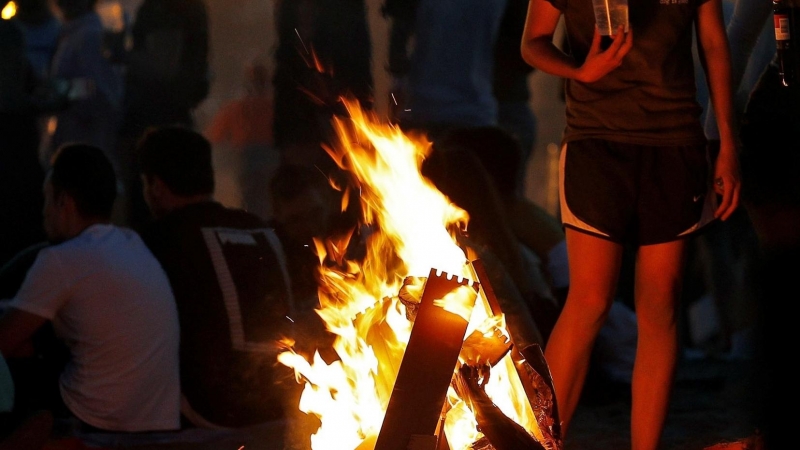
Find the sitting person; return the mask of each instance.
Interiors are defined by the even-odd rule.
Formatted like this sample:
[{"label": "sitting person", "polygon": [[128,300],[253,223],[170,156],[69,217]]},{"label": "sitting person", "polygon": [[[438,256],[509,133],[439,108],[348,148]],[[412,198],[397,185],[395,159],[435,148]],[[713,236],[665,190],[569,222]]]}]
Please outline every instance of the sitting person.
[{"label": "sitting person", "polygon": [[203,135],[182,126],[165,126],[148,130],[137,144],[145,200],[155,220],[142,230],[142,237],[167,272],[176,299],[181,329],[180,365],[181,369],[182,411],[184,424],[205,428],[239,428],[261,424],[284,418],[283,404],[293,390],[301,388],[294,380],[291,370],[277,362],[281,339],[292,335],[294,309],[289,274],[282,246],[276,234],[259,216],[241,209],[228,208],[213,199],[215,185],[211,144]]},{"label": "sitting person", "polygon": [[[178,359],[179,327],[174,297],[164,270],[135,232],[110,224],[110,218],[116,195],[116,179],[112,165],[101,149],[85,144],[66,144],[55,153],[44,184],[44,225],[50,244],[40,249],[15,295],[5,305],[5,312],[0,320],[0,352],[8,359],[30,355],[30,341],[40,329],[51,323],[56,336],[66,345],[70,354],[58,381],[62,406],[55,415],[79,426],[75,431],[137,432],[175,430],[180,428],[180,396]],[[27,375],[15,374],[16,380]]]},{"label": "sitting person", "polygon": [[[314,240],[322,242],[343,234],[357,226],[353,208],[358,202],[352,202],[346,212],[341,213],[341,193],[332,188],[328,177],[336,173],[334,169],[327,175],[319,165],[314,165],[285,162],[278,167],[270,182],[270,194],[274,213],[271,221],[286,250],[287,261],[292,278],[293,297],[297,308],[294,351],[310,361],[316,352],[329,364],[339,359],[333,347],[335,335],[327,330],[325,323],[316,311],[321,308],[318,292],[320,267],[335,263],[331,261],[329,255],[321,262]],[[310,445],[309,436],[317,431],[319,424],[314,417],[303,414],[294,415],[293,432],[285,437],[295,446],[289,448],[306,448]],[[348,257],[356,257],[363,250],[358,238],[350,241]]]},{"label": "sitting person", "polygon": [[559,305],[563,305],[569,286],[569,271],[567,261],[565,233],[558,219],[537,204],[520,194],[523,190],[519,178],[516,174],[523,163],[523,151],[518,140],[512,135],[498,127],[485,126],[458,129],[450,133],[443,145],[462,147],[468,149],[477,155],[490,176],[497,191],[514,235],[529,249],[534,252],[540,261]]},{"label": "sitting person", "polygon": [[446,145],[446,132],[442,139],[434,144],[433,152],[422,164],[422,175],[429,179],[451,201],[469,214],[469,221],[467,231],[458,236],[460,245],[474,250],[481,260],[490,279],[481,281],[491,284],[506,318],[510,334],[518,348],[522,349],[532,344],[544,345],[548,336],[543,331],[541,320],[544,311],[555,309],[556,303],[539,267],[529,264],[523,254],[523,247],[512,233],[498,196],[490,178],[476,156],[464,148]]},{"label": "sitting person", "polygon": [[270,222],[279,236],[286,250],[290,272],[293,276],[292,286],[298,311],[302,318],[302,327],[296,330],[298,336],[303,335],[303,339],[299,338],[295,350],[310,359],[317,350],[329,363],[338,357],[331,353],[333,335],[327,331],[315,310],[320,307],[318,294],[319,282],[318,273],[321,266],[329,266],[337,264],[329,253],[321,262],[316,250],[315,239],[322,243],[353,234],[345,251],[348,260],[361,260],[366,252],[364,243],[366,228],[358,223],[360,215],[359,202],[353,198],[348,201],[346,210],[341,212],[342,194],[331,185],[345,185],[344,173],[337,168],[287,162],[279,166],[270,182],[270,193],[274,214]]}]

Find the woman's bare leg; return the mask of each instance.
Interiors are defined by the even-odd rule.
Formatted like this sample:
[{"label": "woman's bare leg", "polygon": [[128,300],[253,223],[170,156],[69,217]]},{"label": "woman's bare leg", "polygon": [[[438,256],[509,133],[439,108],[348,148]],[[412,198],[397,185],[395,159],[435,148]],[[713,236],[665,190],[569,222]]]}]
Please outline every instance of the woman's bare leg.
[{"label": "woman's bare leg", "polygon": [[560,418],[562,422],[562,431],[565,436],[570,421],[578,403],[588,370],[593,345],[613,302],[624,249],[621,245],[568,228],[566,234],[570,275],[570,286],[566,302],[546,346],[545,357],[552,375]]},{"label": "woman's bare leg", "polygon": [[632,379],[631,433],[633,450],[656,450],[659,445],[668,409],[678,355],[677,307],[681,290],[686,242],[680,241],[640,247],[637,254],[635,290],[635,304],[638,327],[638,341]]}]

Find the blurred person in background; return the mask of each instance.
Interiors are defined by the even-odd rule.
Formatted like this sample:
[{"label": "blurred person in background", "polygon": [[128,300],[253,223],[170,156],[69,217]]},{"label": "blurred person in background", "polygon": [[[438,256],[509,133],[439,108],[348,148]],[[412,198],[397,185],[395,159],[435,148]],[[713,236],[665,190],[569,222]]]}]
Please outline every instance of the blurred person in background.
[{"label": "blurred person in background", "polygon": [[35,74],[42,79],[49,76],[51,63],[56,50],[61,32],[62,25],[60,19],[53,13],[50,0],[16,0],[17,8],[16,16],[24,32],[27,49],[27,53]]},{"label": "blurred person in background", "polygon": [[[19,251],[46,238],[42,224],[43,197],[41,187],[44,180],[44,171],[39,157],[40,135],[39,121],[44,114],[63,109],[68,105],[68,86],[49,82],[37,74],[26,45],[24,28],[18,14],[7,20],[0,18],[0,137],[0,211],[4,212],[0,226],[0,266],[6,263]],[[0,0],[0,10],[9,2]]]},{"label": "blurred person in background", "polygon": [[367,9],[365,0],[278,0],[275,5],[277,37],[278,41],[274,56],[275,69],[273,79],[275,101],[274,130],[275,145],[285,162],[304,164],[326,163],[328,157],[320,145],[332,142],[331,115],[340,108],[339,96],[346,95],[355,97],[363,109],[368,110],[373,108],[372,44],[367,19]]},{"label": "blurred person in background", "polygon": [[[754,292],[754,277],[758,256],[758,239],[749,215],[743,207],[736,211],[730,219],[718,224],[702,235],[695,241],[701,256],[706,260],[703,274],[718,317],[719,329],[706,339],[694,344],[702,355],[740,359],[751,358],[755,349],[754,344],[755,314],[757,298]],[[732,81],[736,122],[741,123],[748,98],[757,81],[776,54],[772,9],[772,2],[757,0],[735,0],[726,29],[731,51]],[[713,159],[719,150],[720,136],[712,103],[709,99],[705,106],[704,130],[709,143],[709,150]]]},{"label": "blurred person in background", "polygon": [[507,4],[496,40],[494,57],[493,90],[498,106],[498,125],[515,137],[519,141],[520,156],[515,163],[516,173],[516,185],[520,195],[524,196],[528,164],[535,148],[537,133],[537,118],[530,104],[531,96],[529,81],[535,69],[522,58],[519,48],[525,22],[528,0],[506,0]]},{"label": "blurred person in background", "polygon": [[227,164],[219,164],[216,171],[219,176],[226,165],[232,173],[237,193],[241,200],[235,203],[267,221],[273,214],[269,196],[269,181],[279,162],[279,155],[274,146],[273,131],[274,110],[269,73],[265,64],[257,60],[245,67],[245,94],[223,105],[212,118],[204,133],[217,151],[221,153],[219,160]]},{"label": "blurred person in background", "polygon": [[[757,406],[753,412],[757,418],[758,429],[763,431],[765,449],[785,447],[793,438],[792,419],[774,406],[785,398],[787,386],[794,382],[794,373],[786,368],[786,343],[796,339],[796,327],[793,314],[787,314],[784,300],[796,287],[796,279],[800,269],[800,186],[796,175],[800,169],[800,85],[783,86],[776,57],[764,71],[752,91],[743,116],[741,128],[742,154],[743,203],[752,221],[758,237],[759,252],[756,261],[756,282],[754,287],[759,299],[755,341],[757,345],[751,363],[756,375],[755,379]],[[800,61],[800,50],[795,45],[791,51],[795,61]]]},{"label": "blurred person in background", "polygon": [[99,16],[95,10],[96,0],[57,0],[56,4],[63,21],[62,32],[52,61],[50,77],[57,80],[65,80],[70,86],[71,93],[69,106],[53,115],[54,128],[49,140],[49,155],[63,144],[77,142],[89,144],[99,147],[106,153],[117,174],[121,173],[121,161],[116,151],[117,134],[120,121],[123,95],[123,81],[121,75],[106,56],[104,45],[105,32]]},{"label": "blurred person in background", "polygon": [[543,326],[557,314],[557,304],[541,270],[540,262],[535,258],[526,258],[525,249],[510,228],[502,203],[490,177],[476,155],[456,139],[448,140],[449,136],[459,131],[454,128],[444,134],[434,146],[432,153],[422,164],[421,173],[427,178],[453,203],[467,211],[469,218],[467,229],[458,236],[459,244],[475,251],[483,262],[490,280],[485,280],[491,284],[506,319],[514,343],[520,350],[534,343],[544,347],[547,333],[542,332]]},{"label": "blurred person in background", "polygon": [[393,79],[392,95],[397,103],[395,119],[403,129],[423,131],[433,141],[449,127],[498,125],[498,107],[493,88],[496,41],[506,6],[506,0],[426,0],[406,1],[386,0],[383,14],[391,20],[388,69]]},{"label": "blurred person in background", "polygon": [[137,230],[150,221],[151,216],[142,196],[142,188],[135,152],[135,144],[149,126],[181,125],[194,128],[194,111],[207,97],[210,91],[211,79],[209,60],[209,21],[207,7],[204,0],[144,0],[138,7],[131,29],[132,47],[126,56],[123,113],[123,117],[119,133],[118,152],[123,159],[122,181],[124,188],[121,221]]}]

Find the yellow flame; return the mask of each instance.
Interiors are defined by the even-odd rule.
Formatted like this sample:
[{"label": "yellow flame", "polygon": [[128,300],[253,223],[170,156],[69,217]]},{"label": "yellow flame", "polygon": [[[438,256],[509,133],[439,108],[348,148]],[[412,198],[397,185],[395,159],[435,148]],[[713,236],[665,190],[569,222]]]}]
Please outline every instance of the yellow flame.
[{"label": "yellow flame", "polygon": [[[453,276],[475,280],[464,251],[457,243],[454,233],[467,228],[468,214],[448,199],[420,174],[421,164],[431,151],[431,144],[424,136],[411,136],[363,111],[354,100],[342,99],[350,118],[335,117],[333,123],[339,143],[325,149],[339,166],[355,176],[362,214],[362,226],[370,228],[365,244],[365,256],[360,263],[340,260],[345,244],[330,242],[314,242],[321,260],[332,257],[341,264],[334,268],[320,267],[319,314],[336,338],[333,347],[341,360],[328,364],[317,354],[310,363],[296,353],[286,352],[279,356],[280,362],[294,369],[298,377],[305,385],[299,407],[301,411],[318,416],[322,425],[311,438],[313,450],[338,449],[366,450],[374,447],[412,327],[398,296],[405,280],[415,277],[425,279],[433,268]],[[518,377],[511,359],[507,356],[493,370],[485,390],[503,412],[529,430],[536,428],[536,422]],[[466,335],[476,328],[491,334],[491,313],[486,299],[481,296],[470,317],[468,312],[476,300],[475,288],[464,286],[434,302],[470,322]],[[450,387],[445,430],[451,449],[465,450],[480,436],[472,413]],[[407,291],[419,294],[423,288],[419,282],[405,285]]]},{"label": "yellow flame", "polygon": [[8,20],[15,16],[17,11],[17,7],[16,2],[12,1],[7,3],[0,13],[0,17],[3,19]]}]

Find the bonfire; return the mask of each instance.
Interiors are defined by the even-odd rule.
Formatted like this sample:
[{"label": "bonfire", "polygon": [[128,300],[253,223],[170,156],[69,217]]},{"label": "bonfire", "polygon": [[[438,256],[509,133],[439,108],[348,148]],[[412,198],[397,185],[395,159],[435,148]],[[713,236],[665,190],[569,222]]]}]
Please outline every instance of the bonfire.
[{"label": "bonfire", "polygon": [[347,114],[332,118],[337,142],[324,150],[352,178],[348,186],[339,186],[346,200],[357,189],[365,235],[365,254],[358,260],[346,260],[347,241],[315,241],[319,261],[332,260],[340,264],[319,266],[319,315],[335,338],[333,347],[339,359],[328,364],[318,353],[308,360],[290,349],[279,355],[279,361],[295,371],[297,381],[305,386],[298,407],[303,412],[317,417],[321,425],[310,438],[313,450],[500,449],[561,449],[560,430],[549,371],[538,346],[521,349],[514,345],[479,260],[468,249],[458,245],[458,235],[468,230],[469,216],[419,173],[422,162],[431,152],[431,143],[422,135],[406,135],[398,127],[362,110],[354,100],[341,98]]}]

